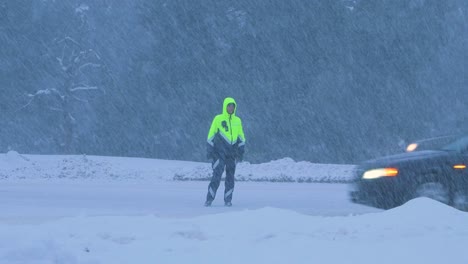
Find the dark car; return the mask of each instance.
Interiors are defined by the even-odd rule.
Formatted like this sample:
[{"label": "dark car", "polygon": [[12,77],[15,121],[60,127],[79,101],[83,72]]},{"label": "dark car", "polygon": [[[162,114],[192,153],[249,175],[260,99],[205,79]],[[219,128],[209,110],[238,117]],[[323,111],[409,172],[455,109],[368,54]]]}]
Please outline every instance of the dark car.
[{"label": "dark car", "polygon": [[[367,161],[357,166],[350,193],[350,197],[353,202],[386,209],[398,206],[416,197],[428,197],[463,210],[467,210],[468,198],[468,135],[449,140],[450,142],[430,149],[420,148],[411,148],[405,153],[383,157]],[[430,140],[416,142],[417,146],[430,142]],[[450,137],[441,137],[436,140],[446,140]]]}]

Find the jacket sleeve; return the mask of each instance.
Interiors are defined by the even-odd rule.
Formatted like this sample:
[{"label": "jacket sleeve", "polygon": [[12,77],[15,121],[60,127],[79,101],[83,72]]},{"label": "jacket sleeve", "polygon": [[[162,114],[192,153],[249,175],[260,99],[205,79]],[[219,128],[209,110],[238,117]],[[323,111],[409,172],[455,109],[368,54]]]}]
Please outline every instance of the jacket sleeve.
[{"label": "jacket sleeve", "polygon": [[245,143],[246,141],[242,125],[242,122],[240,122],[240,128],[238,139],[238,158],[241,162],[243,160],[243,156],[245,151]]},{"label": "jacket sleeve", "polygon": [[212,122],[211,126],[208,133],[207,142],[207,158],[211,158],[214,157],[214,138],[217,132],[216,119],[216,117],[215,117]]}]

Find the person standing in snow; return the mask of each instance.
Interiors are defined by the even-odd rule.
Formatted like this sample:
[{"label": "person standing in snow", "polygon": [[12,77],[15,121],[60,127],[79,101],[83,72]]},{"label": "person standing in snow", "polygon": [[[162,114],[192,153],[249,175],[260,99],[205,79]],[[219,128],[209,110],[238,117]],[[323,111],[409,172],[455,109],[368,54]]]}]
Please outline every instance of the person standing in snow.
[{"label": "person standing in snow", "polygon": [[241,119],[236,116],[236,112],[237,104],[233,98],[228,97],[224,99],[222,114],[215,116],[212,123],[208,134],[207,145],[207,158],[212,159],[213,176],[209,185],[206,199],[205,206],[210,206],[215,198],[217,190],[220,184],[222,173],[226,170],[225,188],[224,197],[225,206],[232,206],[232,198],[234,187],[234,177],[237,161],[242,161],[245,149],[245,139]]}]

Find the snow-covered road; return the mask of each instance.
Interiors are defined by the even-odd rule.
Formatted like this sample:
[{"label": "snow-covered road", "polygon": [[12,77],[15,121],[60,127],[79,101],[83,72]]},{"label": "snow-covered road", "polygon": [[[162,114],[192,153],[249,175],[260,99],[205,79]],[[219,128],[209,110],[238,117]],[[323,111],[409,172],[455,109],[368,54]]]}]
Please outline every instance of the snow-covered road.
[{"label": "snow-covered road", "polygon": [[26,222],[51,219],[59,217],[109,215],[155,215],[161,217],[190,217],[208,214],[271,207],[293,210],[304,214],[328,216],[359,214],[379,211],[378,209],[354,204],[347,199],[347,184],[281,183],[237,182],[235,190],[232,209],[223,207],[222,195],[225,187],[221,185],[218,191],[218,196],[210,209],[202,206],[205,198],[208,182],[193,181],[179,182],[113,181],[41,180],[34,181],[22,180],[4,181],[0,186],[0,195],[3,200],[0,204],[1,220],[11,222]]},{"label": "snow-covered road", "polygon": [[[33,156],[10,152],[0,156],[0,264],[123,264],[240,263],[321,263],[325,264],[358,263],[362,264],[381,263],[437,264],[441,263],[468,264],[468,256],[465,249],[468,242],[468,214],[426,198],[415,199],[400,207],[386,211],[351,203],[347,197],[348,185],[335,183],[297,183],[306,179],[313,181],[348,181],[352,175],[353,166],[330,164],[316,164],[285,159],[264,164],[243,164],[236,175],[246,180],[237,182],[232,207],[224,208],[222,198],[224,189],[223,182],[213,206],[209,208],[203,207],[208,181],[177,181],[173,180],[202,179],[209,176],[210,164],[190,162],[127,158],[74,156]],[[290,183],[268,182],[279,180],[294,181]]]},{"label": "snow-covered road", "polygon": [[237,184],[233,207],[227,209],[219,198],[211,208],[202,207],[208,182],[155,182],[134,180],[122,181],[56,180],[14,180],[2,181],[0,188],[1,203],[0,236],[0,264],[139,264],[220,263],[328,263],[332,264],[347,263],[422,263],[426,264],[447,263],[465,264],[468,260],[464,250],[468,241],[467,214],[426,198],[420,198],[393,210],[383,211],[350,203],[347,198],[347,185],[341,184],[269,183],[241,182]]}]

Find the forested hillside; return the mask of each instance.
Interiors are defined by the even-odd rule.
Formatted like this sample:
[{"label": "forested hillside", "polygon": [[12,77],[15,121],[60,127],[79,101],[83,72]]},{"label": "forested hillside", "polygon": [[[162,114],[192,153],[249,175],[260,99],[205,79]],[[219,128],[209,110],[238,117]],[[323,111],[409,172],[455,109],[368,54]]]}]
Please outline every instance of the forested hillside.
[{"label": "forested hillside", "polygon": [[12,149],[21,153],[42,154],[85,154],[144,157],[201,161],[205,160],[206,136],[213,117],[221,111],[223,98],[233,96],[238,104],[237,114],[243,119],[247,141],[246,161],[262,162],[285,157],[316,162],[353,163],[380,155],[399,152],[406,142],[420,138],[468,131],[468,71],[468,0],[358,0],[354,1],[338,0],[205,1],[175,0],[170,1],[140,0],[103,1],[71,0],[50,1],[18,0],[12,1],[0,0],[0,153]]}]

